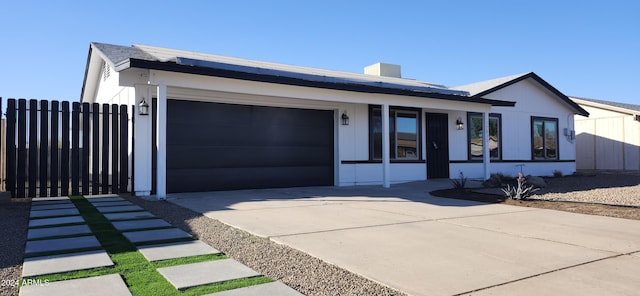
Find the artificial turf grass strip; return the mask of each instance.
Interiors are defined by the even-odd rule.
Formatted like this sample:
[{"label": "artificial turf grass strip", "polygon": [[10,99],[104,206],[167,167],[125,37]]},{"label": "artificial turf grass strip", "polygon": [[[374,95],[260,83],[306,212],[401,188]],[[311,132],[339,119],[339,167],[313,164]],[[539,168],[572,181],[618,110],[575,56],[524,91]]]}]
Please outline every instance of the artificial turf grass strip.
[{"label": "artificial turf grass strip", "polygon": [[[160,274],[156,268],[161,267],[223,259],[228,258],[222,254],[212,254],[165,260],[153,263],[148,261],[137,249],[135,245],[130,242],[90,203],[82,197],[78,196],[69,197],[79,210],[82,216],[102,246],[106,250],[115,266],[110,267],[101,267],[90,269],[47,275],[27,277],[31,279],[51,282],[55,281],[75,279],[112,274],[121,274],[132,295],[183,295],[196,296],[265,283],[274,281],[266,276],[260,276],[198,286],[179,291]],[[186,241],[195,240],[192,238],[187,239],[181,239],[165,240],[169,242]]]},{"label": "artificial turf grass strip", "polygon": [[157,268],[161,268],[173,266],[189,264],[227,259],[228,257],[220,253],[216,254],[212,254],[200,255],[170,259],[155,261],[151,263]]},{"label": "artificial turf grass strip", "polygon": [[200,296],[202,295],[220,292],[228,290],[242,288],[256,285],[269,283],[275,281],[269,277],[263,276],[257,276],[255,277],[245,278],[233,280],[211,284],[202,285],[185,289],[181,293],[180,295],[185,296]]},{"label": "artificial turf grass strip", "polygon": [[155,266],[146,260],[142,254],[138,252],[136,247],[119,232],[104,215],[97,210],[92,204],[83,197],[79,196],[71,196],[70,198],[76,206],[94,234],[107,252],[114,263],[114,273],[119,273],[123,278],[129,289],[133,295],[179,295],[178,291],[156,270]]}]

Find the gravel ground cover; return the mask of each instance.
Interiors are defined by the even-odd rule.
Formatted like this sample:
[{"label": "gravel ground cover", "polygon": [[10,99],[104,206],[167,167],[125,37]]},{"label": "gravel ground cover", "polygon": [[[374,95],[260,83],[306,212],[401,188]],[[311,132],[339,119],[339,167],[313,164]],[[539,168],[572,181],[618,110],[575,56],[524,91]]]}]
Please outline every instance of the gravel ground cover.
[{"label": "gravel ground cover", "polygon": [[558,201],[568,201],[620,205],[633,206],[640,207],[640,173],[634,172],[632,173],[619,173],[581,174],[574,176],[568,176],[560,178],[551,178],[547,179],[548,186],[532,197],[532,199]]},{"label": "gravel ground cover", "polygon": [[30,199],[14,200],[10,199],[7,193],[0,193],[0,233],[0,295],[5,295],[9,296],[18,295],[17,284],[20,279],[22,272],[23,255],[26,240],[30,206]]}]

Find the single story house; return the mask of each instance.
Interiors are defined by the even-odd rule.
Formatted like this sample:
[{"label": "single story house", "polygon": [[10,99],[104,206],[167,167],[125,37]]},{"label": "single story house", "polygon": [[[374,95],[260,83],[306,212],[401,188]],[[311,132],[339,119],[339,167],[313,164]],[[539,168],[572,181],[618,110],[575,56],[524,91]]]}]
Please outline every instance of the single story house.
[{"label": "single story house", "polygon": [[577,150],[576,163],[577,169],[588,170],[607,170],[640,171],[640,105],[629,104],[575,97],[570,98],[590,113],[590,117],[576,116],[575,121],[577,140]]},{"label": "single story house", "polygon": [[[573,136],[574,114],[589,115],[586,111],[533,72],[457,87],[450,87],[402,77],[400,66],[378,63],[365,68],[364,74],[350,73],[287,65],[143,45],[123,46],[91,42],[89,50],[81,97],[82,102],[132,105],[132,165],[133,191],[138,195],[156,194],[160,197],[175,192],[306,186],[346,186],[366,184],[380,184],[387,188],[393,183],[440,178],[457,178],[460,172],[471,178],[488,178],[491,173],[549,175],[555,170],[568,174],[575,172],[576,147]],[[142,111],[148,104],[151,110],[149,115]]]}]

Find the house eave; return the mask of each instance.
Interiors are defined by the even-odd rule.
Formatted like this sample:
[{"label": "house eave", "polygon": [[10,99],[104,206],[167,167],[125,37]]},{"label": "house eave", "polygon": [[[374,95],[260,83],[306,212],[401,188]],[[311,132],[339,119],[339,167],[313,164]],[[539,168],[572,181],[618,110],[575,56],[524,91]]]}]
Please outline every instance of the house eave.
[{"label": "house eave", "polygon": [[536,74],[533,72],[531,72],[526,74],[504,83],[483,91],[474,95],[473,97],[481,98],[485,96],[498,90],[530,78],[537,82],[558,97],[569,107],[574,110],[574,114],[581,115],[587,117],[589,116],[589,113],[572,100],[557,89],[548,83]]},{"label": "house eave", "polygon": [[117,72],[131,68],[138,68],[173,72],[226,78],[269,83],[336,90],[357,92],[407,96],[475,103],[486,104],[493,106],[511,107],[515,106],[515,102],[496,100],[470,96],[466,96],[433,92],[424,92],[405,89],[392,88],[352,83],[341,83],[310,80],[291,77],[254,73],[207,67],[201,67],[182,65],[172,62],[153,61],[131,58],[122,62],[114,67]]}]

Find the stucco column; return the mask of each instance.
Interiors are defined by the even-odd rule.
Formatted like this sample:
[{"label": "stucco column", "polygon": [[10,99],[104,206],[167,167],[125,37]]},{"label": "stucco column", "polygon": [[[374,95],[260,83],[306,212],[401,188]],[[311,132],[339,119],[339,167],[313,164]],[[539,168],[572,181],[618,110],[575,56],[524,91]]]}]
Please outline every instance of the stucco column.
[{"label": "stucco column", "polygon": [[484,176],[485,181],[490,178],[490,149],[489,142],[490,144],[489,116],[489,112],[483,112],[483,140],[482,138],[483,144],[483,156]]},{"label": "stucco column", "polygon": [[136,196],[149,196],[151,192],[152,182],[152,115],[139,115],[139,104],[144,99],[149,105],[149,114],[152,113],[151,95],[150,86],[146,85],[135,85],[135,102],[133,110],[134,124],[133,136],[134,140],[134,152],[133,150],[134,165],[133,180],[134,186],[133,190]]},{"label": "stucco column", "polygon": [[166,148],[166,135],[167,113],[167,87],[164,83],[157,86],[157,104],[156,141],[157,161],[156,184],[157,184],[156,193],[158,199],[166,199],[166,155],[167,157]]},{"label": "stucco column", "polygon": [[383,188],[390,188],[390,149],[389,126],[389,105],[385,103],[382,107],[382,157],[383,179]]}]

